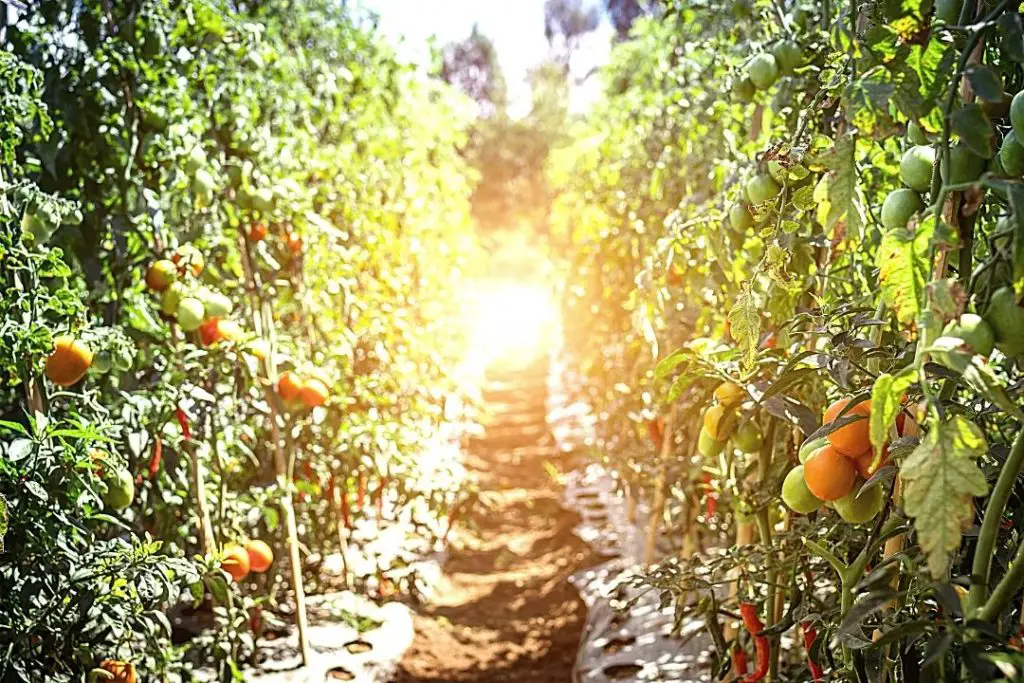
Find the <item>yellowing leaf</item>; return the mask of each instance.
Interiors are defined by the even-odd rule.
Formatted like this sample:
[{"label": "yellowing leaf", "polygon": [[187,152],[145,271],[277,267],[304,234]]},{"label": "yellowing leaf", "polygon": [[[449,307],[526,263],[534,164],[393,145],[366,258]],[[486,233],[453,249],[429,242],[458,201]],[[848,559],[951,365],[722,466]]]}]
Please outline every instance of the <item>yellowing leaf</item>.
[{"label": "yellowing leaf", "polygon": [[900,322],[905,325],[914,322],[923,308],[925,300],[925,290],[930,277],[929,246],[935,220],[929,216],[914,233],[907,230],[893,230],[884,234],[877,253],[877,262],[883,300],[896,314]]},{"label": "yellowing leaf", "polygon": [[747,368],[754,362],[760,331],[760,321],[759,310],[754,297],[748,289],[739,295],[730,310],[728,316],[731,328],[731,335],[739,344],[743,353],[744,364]]},{"label": "yellowing leaf", "polygon": [[872,390],[870,422],[870,439],[877,454],[888,439],[890,428],[899,412],[902,397],[907,389],[915,382],[915,370],[909,366],[894,376],[887,373],[880,375],[874,383]]},{"label": "yellowing leaf", "polygon": [[927,556],[929,569],[934,579],[944,578],[952,554],[960,545],[963,526],[971,521],[974,511],[972,497],[986,494],[989,486],[975,460],[987,451],[987,445],[981,429],[962,416],[955,416],[928,432],[920,444],[901,465],[901,473],[904,483],[904,509],[914,522],[921,546]]}]

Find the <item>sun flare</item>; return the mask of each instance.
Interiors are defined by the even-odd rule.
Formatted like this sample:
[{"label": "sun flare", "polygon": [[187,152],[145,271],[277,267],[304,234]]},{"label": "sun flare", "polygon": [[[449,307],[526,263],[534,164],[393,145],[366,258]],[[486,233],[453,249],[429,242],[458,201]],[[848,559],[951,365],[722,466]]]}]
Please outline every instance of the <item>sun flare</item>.
[{"label": "sun flare", "polygon": [[493,279],[480,281],[467,312],[466,323],[474,353],[473,364],[481,369],[495,363],[517,363],[526,362],[547,351],[559,315],[551,289],[539,283]]}]

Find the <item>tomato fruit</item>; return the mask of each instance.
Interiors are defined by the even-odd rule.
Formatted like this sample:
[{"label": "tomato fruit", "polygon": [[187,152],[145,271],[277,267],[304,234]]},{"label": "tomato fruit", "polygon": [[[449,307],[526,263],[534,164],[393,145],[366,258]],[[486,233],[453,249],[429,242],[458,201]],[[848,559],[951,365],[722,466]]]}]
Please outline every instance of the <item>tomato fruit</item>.
[{"label": "tomato fruit", "polygon": [[803,60],[802,51],[800,45],[791,39],[784,39],[776,44],[772,49],[772,53],[781,74],[785,75],[789,75],[797,68],[802,65]]},{"label": "tomato fruit", "polygon": [[704,458],[713,458],[718,456],[724,449],[726,442],[715,439],[706,429],[702,428],[700,431],[698,441],[698,451]]},{"label": "tomato fruit", "polygon": [[1002,170],[1000,174],[1009,177],[1019,177],[1024,175],[1024,145],[1021,144],[1021,139],[1014,130],[1011,130],[1004,139],[998,153],[998,157]]},{"label": "tomato fruit", "polygon": [[[854,458],[871,448],[869,433],[869,419],[862,419],[846,425],[829,433],[826,437],[833,448],[847,457]],[[850,398],[843,398],[832,403],[824,413],[823,424],[830,424],[834,422],[850,402]],[[862,401],[845,412],[843,419],[850,417],[861,416],[868,418],[870,414],[870,401]]]},{"label": "tomato fruit", "polygon": [[207,165],[208,161],[206,153],[199,145],[192,148],[186,158],[184,164],[184,169],[189,175],[193,175],[199,170],[203,168]]},{"label": "tomato fruit", "polygon": [[825,501],[835,501],[847,495],[853,488],[857,475],[854,462],[830,446],[825,446],[812,453],[803,465],[805,481],[810,491],[817,497]]},{"label": "tomato fruit", "polygon": [[927,145],[929,142],[926,133],[916,121],[912,120],[908,122],[906,130],[907,140],[914,145]]},{"label": "tomato fruit", "polygon": [[1014,95],[1011,101],[1010,112],[1010,119],[1012,127],[1018,138],[1024,140],[1024,90]]},{"label": "tomato fruit", "polygon": [[709,407],[705,412],[703,418],[703,427],[713,439],[720,441],[726,441],[729,437],[733,429],[735,422],[735,416],[731,408],[722,404],[718,404]]},{"label": "tomato fruit", "polygon": [[729,210],[729,218],[732,229],[738,232],[744,232],[753,225],[753,219],[747,206],[740,203],[736,203],[731,206]]},{"label": "tomato fruit", "polygon": [[183,274],[187,269],[193,276],[197,276],[202,273],[205,263],[202,253],[196,248],[188,243],[177,248],[170,259],[179,267],[179,272]]},{"label": "tomato fruit", "polygon": [[906,227],[911,217],[924,208],[923,202],[916,191],[906,188],[902,188],[892,191],[884,200],[881,212],[881,221],[884,228],[890,230]]},{"label": "tomato fruit", "polygon": [[760,450],[763,443],[763,437],[756,424],[752,421],[746,421],[736,432],[733,436],[733,443],[738,450],[744,453],[754,453]]},{"label": "tomato fruit", "polygon": [[130,473],[125,469],[120,467],[114,469],[110,476],[105,479],[106,491],[103,496],[104,503],[113,509],[119,511],[123,510],[130,506],[134,499],[135,493],[134,481]]},{"label": "tomato fruit", "polygon": [[737,99],[744,103],[749,103],[753,98],[756,92],[756,88],[749,78],[742,78],[734,81],[732,87],[732,92]]},{"label": "tomato fruit", "polygon": [[245,549],[236,544],[230,544],[224,547],[224,556],[221,562],[221,568],[225,571],[237,582],[242,580],[249,574],[250,568],[249,554]]},{"label": "tomato fruit", "polygon": [[797,465],[787,474],[782,485],[782,500],[791,510],[800,514],[808,514],[815,511],[824,505],[824,501],[815,496],[808,487],[805,478],[803,465]]},{"label": "tomato fruit", "polygon": [[259,539],[249,540],[245,548],[248,555],[250,571],[257,573],[263,573],[270,567],[273,561],[274,557],[273,551],[267,543]]},{"label": "tomato fruit", "polygon": [[984,171],[986,166],[986,160],[977,155],[962,143],[958,143],[950,148],[950,165],[953,173],[948,173],[945,164],[940,164],[943,180],[950,184],[964,184],[976,181]]},{"label": "tomato fruit", "polygon": [[106,683],[136,683],[136,669],[132,663],[119,660],[106,659],[101,661],[98,668],[103,671],[112,676],[112,678],[104,678]]},{"label": "tomato fruit", "polygon": [[87,344],[71,336],[63,335],[54,339],[54,349],[47,359],[45,365],[45,374],[56,386],[67,387],[74,385],[86,374],[93,362],[94,354]]},{"label": "tomato fruit", "polygon": [[179,282],[173,282],[164,292],[161,301],[161,312],[168,316],[172,316],[176,315],[179,304],[187,292],[186,286]]},{"label": "tomato fruit", "polygon": [[206,318],[221,318],[229,316],[233,308],[233,303],[229,297],[220,292],[205,289],[200,291],[199,298],[204,306]]},{"label": "tomato fruit", "polygon": [[717,387],[714,391],[714,397],[719,403],[729,406],[735,406],[742,402],[746,396],[744,389],[738,385],[731,382],[725,382]]},{"label": "tomato fruit", "polygon": [[900,164],[900,174],[902,182],[910,188],[919,192],[925,192],[930,188],[935,157],[935,151],[933,147],[926,145],[915,145],[907,150],[903,155]]},{"label": "tomato fruit", "polygon": [[152,290],[157,292],[161,292],[165,290],[178,279],[178,269],[174,262],[168,259],[160,259],[151,264],[146,273],[145,280],[148,287]]},{"label": "tomato fruit", "polygon": [[834,502],[834,508],[841,518],[845,521],[852,524],[863,524],[873,519],[880,512],[884,505],[884,496],[880,486],[875,485],[865,491],[862,486],[855,489],[843,497]]},{"label": "tomato fruit", "polygon": [[1024,310],[1018,304],[1016,295],[1012,287],[1006,286],[995,291],[990,298],[988,305],[983,317],[993,330],[996,346],[1007,356],[1016,356],[1024,352]]},{"label": "tomato fruit", "polygon": [[204,304],[198,298],[190,297],[184,297],[177,306],[176,317],[177,321],[183,330],[189,332],[197,330],[203,322],[206,317]]},{"label": "tomato fruit", "polygon": [[748,77],[756,89],[760,90],[764,90],[771,87],[777,79],[779,74],[779,68],[773,55],[768,53],[762,53],[755,56],[748,65],[747,70]]},{"label": "tomato fruit", "polygon": [[768,173],[760,173],[749,180],[745,187],[747,198],[752,205],[757,206],[774,199],[779,193],[781,188],[775,180]]}]

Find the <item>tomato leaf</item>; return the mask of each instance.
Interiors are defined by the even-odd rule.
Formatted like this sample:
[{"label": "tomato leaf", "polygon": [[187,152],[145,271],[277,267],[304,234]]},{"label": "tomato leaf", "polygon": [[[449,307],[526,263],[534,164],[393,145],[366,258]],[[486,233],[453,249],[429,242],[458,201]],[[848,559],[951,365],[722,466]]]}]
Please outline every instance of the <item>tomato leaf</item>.
[{"label": "tomato leaf", "polygon": [[760,311],[754,296],[748,289],[739,294],[729,312],[728,317],[731,327],[731,334],[740,346],[743,353],[743,360],[745,367],[749,368],[755,360],[760,331]]},{"label": "tomato leaf", "polygon": [[994,134],[992,125],[978,103],[971,103],[954,112],[952,116],[952,130],[958,134],[963,142],[974,153],[986,159],[991,158],[995,152],[994,141]]},{"label": "tomato leaf", "polygon": [[870,423],[870,437],[876,456],[889,438],[889,428],[894,422],[900,410],[901,401],[906,390],[915,382],[915,370],[911,367],[907,367],[894,376],[887,373],[880,375],[875,382],[872,389]]},{"label": "tomato leaf", "polygon": [[974,514],[973,496],[983,496],[988,490],[987,480],[975,460],[987,451],[987,445],[981,429],[962,416],[955,416],[928,432],[922,442],[902,464],[901,473],[905,484],[904,507],[907,514],[912,517],[922,548],[927,556],[929,569],[935,578],[944,578],[952,554],[960,545],[963,525],[970,522]]},{"label": "tomato leaf", "polygon": [[930,278],[929,246],[934,227],[934,218],[930,216],[924,219],[916,231],[898,230],[889,231],[883,237],[877,253],[877,262],[883,300],[895,313],[901,325],[909,325],[915,321],[923,308],[926,288]]}]

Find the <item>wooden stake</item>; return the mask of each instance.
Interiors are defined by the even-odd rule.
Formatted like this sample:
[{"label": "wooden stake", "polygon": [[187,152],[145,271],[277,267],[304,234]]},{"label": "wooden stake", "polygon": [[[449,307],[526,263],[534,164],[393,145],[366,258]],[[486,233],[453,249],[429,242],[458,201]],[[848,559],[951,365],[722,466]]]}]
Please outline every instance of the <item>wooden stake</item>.
[{"label": "wooden stake", "polygon": [[672,451],[674,436],[674,426],[678,408],[674,404],[666,421],[659,456],[659,465],[655,483],[655,487],[648,526],[644,558],[645,565],[653,564],[656,553],[657,538],[664,511],[666,493],[667,461]]}]

